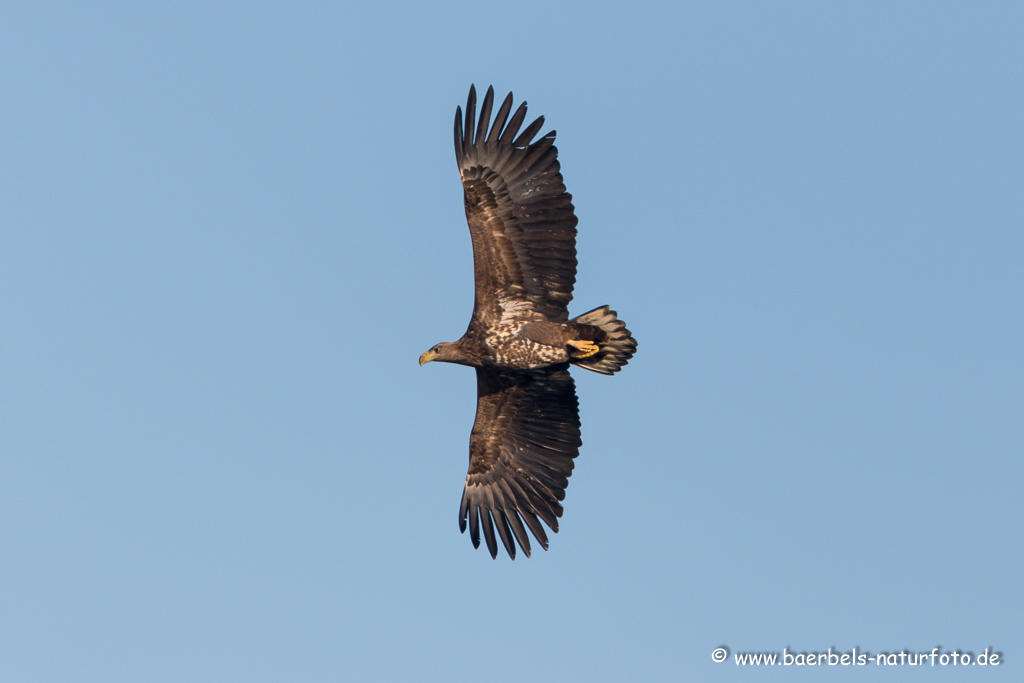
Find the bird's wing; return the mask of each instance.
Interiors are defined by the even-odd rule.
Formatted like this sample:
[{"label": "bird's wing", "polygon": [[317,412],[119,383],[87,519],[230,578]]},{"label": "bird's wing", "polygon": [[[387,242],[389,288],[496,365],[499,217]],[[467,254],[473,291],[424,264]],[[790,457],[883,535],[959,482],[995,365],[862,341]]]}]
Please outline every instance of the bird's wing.
[{"label": "bird's wing", "polygon": [[456,157],[464,190],[465,208],[474,250],[475,298],[473,321],[493,323],[521,320],[567,321],[567,307],[572,297],[577,267],[575,241],[577,220],[571,198],[564,185],[554,144],[554,130],[535,142],[531,142],[545,121],[541,116],[520,133],[527,109],[524,101],[510,118],[513,94],[509,94],[500,107],[488,132],[493,102],[493,88],[489,88],[481,105],[480,118],[476,118],[476,91],[471,86],[464,124],[460,107],[456,113],[454,131]]},{"label": "bird's wing", "polygon": [[514,559],[516,550],[513,534],[526,555],[530,556],[530,542],[523,524],[529,528],[539,543],[547,550],[548,540],[540,520],[556,532],[568,481],[581,445],[578,402],[573,381],[565,364],[534,371],[521,372],[489,368],[477,368],[478,395],[477,414],[470,441],[470,463],[460,509],[460,528],[464,533],[468,524],[473,545],[479,547],[481,525],[491,557],[497,556],[495,528],[510,556]]}]

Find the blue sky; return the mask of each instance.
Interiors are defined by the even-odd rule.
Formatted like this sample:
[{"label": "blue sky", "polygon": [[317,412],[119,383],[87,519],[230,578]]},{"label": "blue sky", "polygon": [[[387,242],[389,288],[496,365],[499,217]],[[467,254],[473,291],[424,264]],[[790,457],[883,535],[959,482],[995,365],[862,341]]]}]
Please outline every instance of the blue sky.
[{"label": "blue sky", "polygon": [[[1020,677],[1024,452],[1024,11],[1018,3],[110,3],[101,8],[43,2],[0,8],[0,677],[6,681],[637,680],[875,680],[877,667],[767,667],[754,672],[710,659],[714,647],[746,652],[998,650],[1005,664],[887,674],[933,680],[1010,680]],[[573,314],[611,303],[641,343],[632,363],[613,378],[576,372],[585,440],[550,550],[512,561],[474,549],[456,525],[476,393],[471,370],[415,361],[431,344],[460,337],[472,307],[472,262],[451,141],[452,117],[472,84],[514,94],[557,131],[563,174],[578,211],[580,265]]]}]

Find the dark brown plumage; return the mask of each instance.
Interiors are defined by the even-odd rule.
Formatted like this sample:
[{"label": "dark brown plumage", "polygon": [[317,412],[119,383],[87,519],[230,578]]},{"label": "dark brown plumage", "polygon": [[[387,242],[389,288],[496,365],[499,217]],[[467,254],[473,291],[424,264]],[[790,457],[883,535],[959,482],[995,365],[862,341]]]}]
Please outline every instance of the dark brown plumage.
[{"label": "dark brown plumage", "polygon": [[576,273],[576,218],[570,195],[563,184],[552,131],[533,142],[544,121],[541,116],[519,133],[527,112],[523,102],[512,115],[512,93],[502,102],[489,129],[494,91],[489,87],[476,119],[476,91],[471,86],[464,123],[460,107],[455,117],[455,148],[474,253],[475,301],[469,328],[459,341],[436,345],[420,357],[420,364],[434,360],[476,367],[478,394],[477,413],[470,441],[470,464],[460,510],[460,529],[468,527],[474,546],[479,547],[481,527],[491,557],[496,557],[498,537],[513,560],[517,542],[528,557],[531,550],[527,527],[545,550],[549,544],[541,521],[556,533],[565,492],[581,444],[578,405],[570,364],[604,374],[616,373],[632,356],[638,344],[614,312],[604,305],[569,321],[567,307],[571,300]]}]

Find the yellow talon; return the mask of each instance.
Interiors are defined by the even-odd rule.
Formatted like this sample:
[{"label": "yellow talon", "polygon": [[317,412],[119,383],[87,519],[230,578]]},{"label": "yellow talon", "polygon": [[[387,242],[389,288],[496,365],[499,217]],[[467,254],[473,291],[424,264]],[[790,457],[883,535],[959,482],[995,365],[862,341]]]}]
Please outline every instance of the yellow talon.
[{"label": "yellow talon", "polygon": [[599,347],[596,343],[586,340],[570,340],[566,343],[570,347],[570,357],[577,359],[581,359],[589,357],[595,354],[599,351]]}]

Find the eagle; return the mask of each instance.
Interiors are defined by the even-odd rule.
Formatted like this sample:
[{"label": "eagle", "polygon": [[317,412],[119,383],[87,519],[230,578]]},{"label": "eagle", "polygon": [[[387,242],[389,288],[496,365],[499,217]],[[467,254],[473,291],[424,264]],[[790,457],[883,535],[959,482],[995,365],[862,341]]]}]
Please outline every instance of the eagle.
[{"label": "eagle", "polygon": [[602,306],[569,320],[568,311],[576,276],[576,217],[571,197],[562,181],[553,131],[534,141],[545,120],[542,115],[520,132],[528,108],[523,101],[512,115],[513,94],[508,94],[490,123],[495,90],[488,88],[476,118],[476,89],[470,86],[464,123],[461,107],[457,108],[454,125],[454,143],[474,257],[475,301],[468,329],[458,341],[438,343],[420,356],[419,364],[438,361],[475,367],[477,380],[477,409],[469,446],[469,466],[459,512],[460,531],[468,527],[473,546],[479,548],[481,527],[491,558],[498,557],[496,534],[514,561],[517,542],[528,558],[532,548],[526,528],[546,551],[549,542],[542,522],[557,533],[566,488],[582,443],[578,401],[570,365],[607,375],[618,372],[634,354],[638,344],[610,306]]}]

